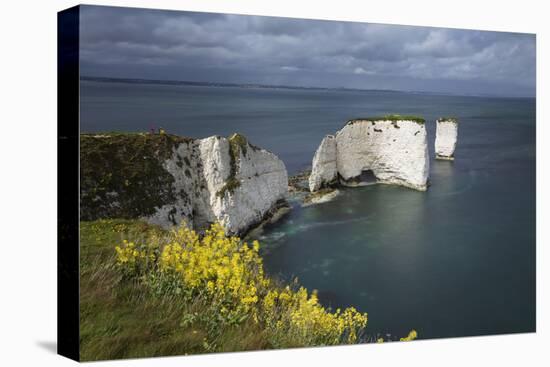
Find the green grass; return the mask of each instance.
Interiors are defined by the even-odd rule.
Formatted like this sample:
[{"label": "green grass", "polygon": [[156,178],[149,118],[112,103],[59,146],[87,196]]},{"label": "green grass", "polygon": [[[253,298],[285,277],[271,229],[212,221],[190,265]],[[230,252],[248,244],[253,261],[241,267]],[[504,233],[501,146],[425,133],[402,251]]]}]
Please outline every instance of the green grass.
[{"label": "green grass", "polygon": [[347,124],[351,125],[357,122],[364,121],[374,122],[381,121],[411,121],[415,122],[419,124],[425,124],[425,119],[421,117],[412,115],[389,114],[387,115],[372,117],[357,118],[348,121]]},{"label": "green grass", "polygon": [[[253,317],[247,317],[230,322],[220,314],[220,310],[209,297],[203,297],[200,293],[186,296],[186,289],[181,287],[181,278],[172,278],[170,273],[154,272],[134,272],[130,274],[117,264],[115,248],[125,239],[138,244],[153,244],[167,238],[167,232],[160,227],[137,220],[109,219],[108,220],[84,221],[80,224],[80,359],[84,361],[162,356],[299,347],[332,344],[338,341],[325,338],[324,329],[308,328],[273,329],[263,322],[255,322]],[[280,320],[288,320],[290,309],[276,308],[270,309],[278,315],[285,316]],[[362,329],[359,343],[376,341],[379,336],[363,334]],[[281,291],[285,286],[276,279],[271,279],[270,286]],[[296,291],[299,284],[295,281],[288,285]]]},{"label": "green grass", "polygon": [[217,352],[254,350],[270,348],[259,327],[253,321],[246,321],[237,326],[227,327],[216,331],[216,336],[212,339],[212,326],[206,321],[208,317],[193,317],[209,307],[200,303],[184,303],[180,297],[172,296],[158,296],[151,294],[150,289],[140,281],[125,278],[116,267],[114,246],[119,245],[123,238],[141,239],[163,231],[161,228],[138,221],[124,220],[101,220],[90,222],[81,222],[80,332],[81,356],[82,361],[176,355]]}]

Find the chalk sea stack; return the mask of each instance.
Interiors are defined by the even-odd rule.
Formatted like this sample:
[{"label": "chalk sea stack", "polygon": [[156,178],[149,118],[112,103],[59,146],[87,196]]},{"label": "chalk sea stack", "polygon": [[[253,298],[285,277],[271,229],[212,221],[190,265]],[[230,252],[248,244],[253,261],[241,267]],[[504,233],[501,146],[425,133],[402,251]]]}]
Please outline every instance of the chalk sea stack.
[{"label": "chalk sea stack", "polygon": [[164,227],[177,225],[184,221],[194,229],[201,230],[213,222],[220,222],[229,234],[242,234],[277,211],[279,207],[284,206],[288,190],[288,178],[284,163],[274,154],[249,143],[243,135],[235,134],[229,138],[214,136],[203,139],[195,139],[166,134],[117,134],[82,134],[80,138],[81,146],[81,220],[92,220],[106,218],[141,218]]},{"label": "chalk sea stack", "polygon": [[424,119],[413,116],[390,115],[381,117],[353,119],[347,122],[345,126],[333,136],[329,135],[324,138],[315,154],[312,165],[312,170],[309,180],[309,187],[311,192],[336,185],[349,186],[360,186],[374,183],[391,184],[398,185],[422,191],[426,190],[428,185],[429,163],[427,136]]},{"label": "chalk sea stack", "polygon": [[436,159],[447,160],[454,160],[454,154],[457,142],[458,132],[458,122],[456,118],[441,118],[436,121],[436,128],[435,149]]}]

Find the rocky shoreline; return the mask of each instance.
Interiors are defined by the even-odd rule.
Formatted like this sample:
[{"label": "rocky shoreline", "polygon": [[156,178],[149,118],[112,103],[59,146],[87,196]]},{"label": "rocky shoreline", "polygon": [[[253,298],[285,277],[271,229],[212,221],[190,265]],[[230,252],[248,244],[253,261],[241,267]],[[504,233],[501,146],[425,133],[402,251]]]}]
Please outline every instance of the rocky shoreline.
[{"label": "rocky shoreline", "polygon": [[339,190],[335,187],[327,187],[315,192],[310,192],[308,185],[309,185],[309,178],[311,174],[311,169],[307,169],[289,177],[289,197],[297,202],[302,206],[308,206],[327,202],[335,198],[339,194]]}]

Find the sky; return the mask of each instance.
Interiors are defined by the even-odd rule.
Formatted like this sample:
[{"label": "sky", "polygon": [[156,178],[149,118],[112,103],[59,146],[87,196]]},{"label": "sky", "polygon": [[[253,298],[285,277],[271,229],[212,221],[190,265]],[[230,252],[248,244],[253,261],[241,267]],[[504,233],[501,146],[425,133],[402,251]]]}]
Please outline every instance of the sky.
[{"label": "sky", "polygon": [[81,6],[80,45],[80,69],[83,76],[169,80],[339,88],[384,89],[475,95],[518,96],[536,96],[536,40],[534,34],[527,34],[335,21],[326,21],[271,17],[92,6]]}]

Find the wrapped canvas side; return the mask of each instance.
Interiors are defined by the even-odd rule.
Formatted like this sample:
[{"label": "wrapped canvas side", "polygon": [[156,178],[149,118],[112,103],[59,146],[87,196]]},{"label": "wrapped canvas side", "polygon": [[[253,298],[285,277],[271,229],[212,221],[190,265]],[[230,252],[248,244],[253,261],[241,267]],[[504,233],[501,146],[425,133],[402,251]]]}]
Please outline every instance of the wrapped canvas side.
[{"label": "wrapped canvas side", "polygon": [[80,10],[78,6],[58,13],[58,103],[57,107],[58,113],[57,139],[58,169],[57,175],[58,183],[58,219],[57,274],[57,348],[58,354],[79,361],[79,273],[78,269],[79,261],[79,16]]}]

